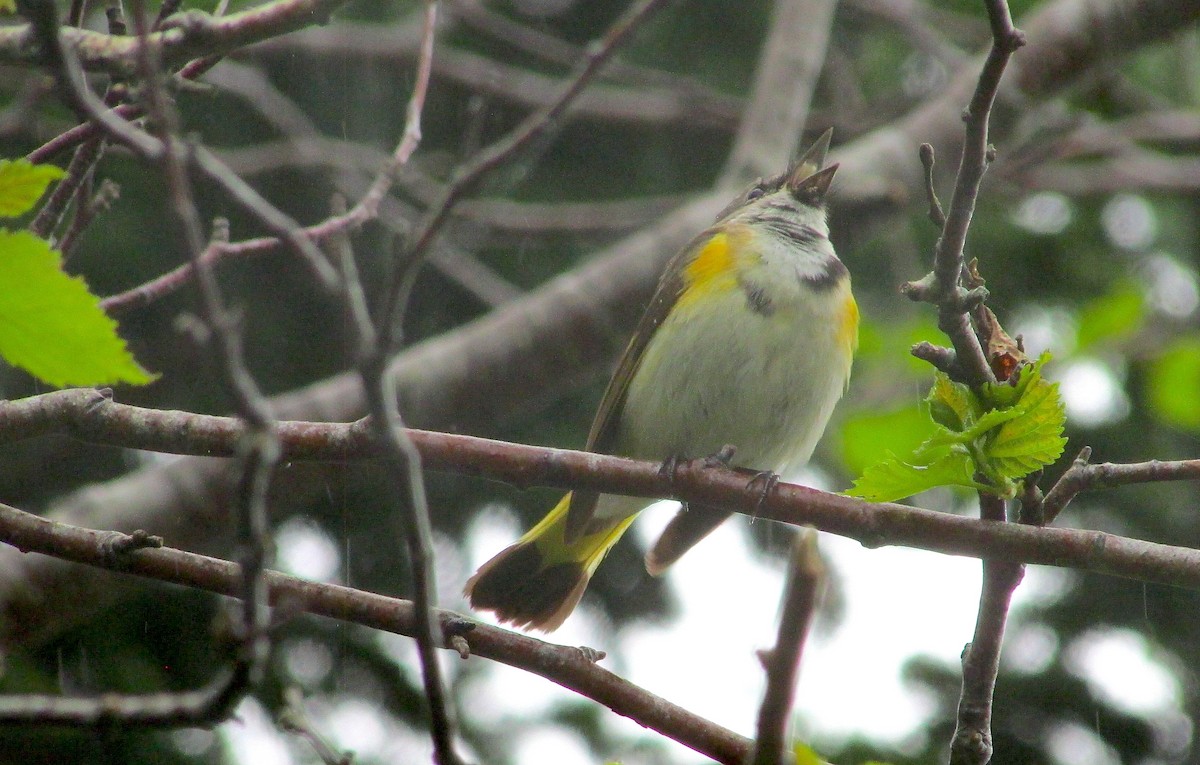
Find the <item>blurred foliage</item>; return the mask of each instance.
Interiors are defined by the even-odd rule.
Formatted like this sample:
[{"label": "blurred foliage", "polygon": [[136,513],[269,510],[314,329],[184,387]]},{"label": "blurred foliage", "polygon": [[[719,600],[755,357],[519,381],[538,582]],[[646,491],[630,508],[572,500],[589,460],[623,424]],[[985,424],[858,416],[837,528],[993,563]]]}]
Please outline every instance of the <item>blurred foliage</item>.
[{"label": "blurred foliage", "polygon": [[[1000,159],[986,178],[967,251],[979,259],[995,312],[1033,357],[1050,348],[1068,410],[1066,455],[1046,470],[1045,487],[1086,444],[1098,459],[1115,463],[1200,455],[1200,313],[1196,310],[1200,201],[1194,189],[1068,195],[1028,186],[1006,160],[1042,157],[1064,124],[1036,110],[998,147]],[[1121,762],[1196,762],[1195,732],[1178,727],[1200,718],[1200,598],[1191,592],[1080,573],[1056,597],[1018,613],[1016,622],[1046,629],[1055,644],[1035,672],[1003,667],[997,691],[995,765],[1053,763],[1056,736],[1083,730]],[[883,452],[903,453],[929,436],[919,404],[933,371],[907,354],[916,341],[940,342],[931,310],[899,298],[896,285],[924,274],[937,235],[916,188],[904,210],[853,220],[833,211],[834,241],[853,276],[864,320],[854,381],[816,458],[838,489]],[[64,689],[78,693],[196,687],[221,659],[221,602],[177,588],[129,584],[122,605],[41,645],[4,656],[0,692]],[[541,202],[613,200],[704,189],[717,177],[733,137],[728,128],[689,122],[651,126],[590,117],[574,119],[486,184],[483,196]],[[839,143],[904,113],[942,86],[962,61],[938,59],[908,27],[887,22],[866,3],[841,2],[810,133],[836,123]],[[266,391],[289,391],[347,367],[341,315],[283,252],[224,265],[219,273],[226,296],[242,312],[252,371]],[[412,654],[372,632],[310,619],[283,624],[263,703],[278,710],[286,684],[299,685],[319,707],[333,709],[351,696],[385,709],[387,741],[417,740],[425,718]],[[411,64],[352,49],[328,56],[297,48],[284,53],[239,53],[236,61],[254,66],[326,136],[388,150],[397,138],[412,76]],[[748,93],[772,3],[691,0],[673,4],[640,33],[622,60],[690,77],[730,97]],[[327,495],[300,508],[280,500],[276,522],[303,516],[313,538],[332,547],[339,582],[400,595],[409,588],[398,531],[384,514],[391,489],[372,466],[288,467],[287,471],[324,470]],[[121,198],[86,234],[68,267],[103,295],[127,289],[181,264],[183,257],[157,174],[111,149],[97,173],[120,184]],[[604,723],[609,711],[576,699],[540,713],[478,714],[487,666],[472,660],[454,671],[454,689],[467,742],[490,763],[514,763],[522,737],[551,727],[576,732],[597,762],[678,762],[677,753],[655,737],[615,734]],[[122,332],[143,364],[163,376],[145,389],[119,388],[125,403],[223,413],[229,408],[206,354],[176,322],[196,309],[186,290],[122,317]],[[1101,123],[1155,110],[1196,110],[1195,32],[1121,60],[1062,97],[1069,124]],[[213,763],[232,761],[221,741],[159,732],[0,731],[0,762]],[[554,494],[435,474],[428,485],[447,604],[469,572],[469,533],[511,511],[514,527],[540,518]],[[1162,713],[1130,712],[1085,681],[1063,658],[1084,633],[1108,627],[1133,630],[1177,676],[1181,694],[1174,707]],[[0,501],[34,510],[76,488],[144,465],[140,456],[54,438],[0,445]],[[440,182],[475,148],[498,137],[526,113],[521,105],[439,75],[430,91],[417,167]],[[1058,523],[1200,547],[1200,490],[1173,483],[1099,492],[1077,499]],[[582,262],[620,232],[531,232],[491,239],[486,224],[453,226],[446,236],[519,289],[530,289]],[[940,762],[953,727],[959,668],[915,657],[906,676],[938,701],[928,729],[899,744],[871,741],[869,719],[853,739],[812,741],[818,753],[837,764],[880,760],[900,765]],[[615,649],[623,626],[674,615],[673,582],[645,577],[636,538],[617,546],[589,590],[588,602],[611,631],[593,642]],[[238,149],[283,137],[269,110],[214,88],[196,88],[176,94],[186,130],[217,149]],[[577,380],[572,392],[519,420],[447,426],[519,441],[582,447],[603,381]],[[497,0],[486,7],[561,39],[585,45],[628,5],[624,0],[569,1]],[[416,288],[406,339],[414,342],[484,315],[487,304],[436,269],[426,269]],[[305,223],[324,218],[338,169],[283,163],[250,179],[268,198]],[[952,53],[976,52],[988,37],[978,0],[938,0],[915,23]],[[466,50],[558,77],[568,71],[450,18],[444,25],[438,51]],[[71,125],[68,111],[43,97],[30,124],[0,134],[0,157],[19,157]],[[416,25],[420,2],[361,2],[348,5],[336,18]],[[382,279],[393,238],[382,226],[368,226],[355,241],[368,284]],[[197,186],[203,218],[228,216],[235,240],[263,233],[214,188]],[[1069,371],[1086,362],[1108,371],[1104,381],[1125,406],[1094,407],[1087,419],[1073,414],[1104,386],[1074,383]],[[0,111],[37,92],[40,74],[7,66],[0,80]],[[0,395],[12,399],[41,391],[24,372],[0,369]],[[1154,146],[1164,155],[1195,155],[1200,137],[1182,134]],[[1044,2],[1012,2],[1017,19]],[[425,756],[389,750],[391,761],[419,761]],[[312,754],[291,740],[293,757],[312,762]],[[94,6],[89,23],[102,28],[102,7]]]}]

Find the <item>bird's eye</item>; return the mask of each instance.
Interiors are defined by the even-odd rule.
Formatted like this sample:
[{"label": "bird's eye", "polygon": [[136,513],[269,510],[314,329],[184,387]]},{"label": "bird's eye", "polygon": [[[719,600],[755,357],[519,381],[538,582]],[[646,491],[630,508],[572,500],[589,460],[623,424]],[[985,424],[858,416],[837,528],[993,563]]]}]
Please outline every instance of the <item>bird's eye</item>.
[{"label": "bird's eye", "polygon": [[762,197],[765,191],[761,186],[756,186],[750,190],[747,194],[747,201],[752,201]]}]

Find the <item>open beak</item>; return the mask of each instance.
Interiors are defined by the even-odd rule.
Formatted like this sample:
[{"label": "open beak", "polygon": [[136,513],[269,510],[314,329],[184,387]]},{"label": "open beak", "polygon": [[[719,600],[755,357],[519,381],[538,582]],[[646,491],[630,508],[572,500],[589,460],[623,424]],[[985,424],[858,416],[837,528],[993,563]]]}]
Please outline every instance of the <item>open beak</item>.
[{"label": "open beak", "polygon": [[829,149],[832,135],[832,127],[821,135],[817,140],[789,169],[786,185],[795,198],[814,204],[821,202],[827,192],[839,165],[824,166]]}]

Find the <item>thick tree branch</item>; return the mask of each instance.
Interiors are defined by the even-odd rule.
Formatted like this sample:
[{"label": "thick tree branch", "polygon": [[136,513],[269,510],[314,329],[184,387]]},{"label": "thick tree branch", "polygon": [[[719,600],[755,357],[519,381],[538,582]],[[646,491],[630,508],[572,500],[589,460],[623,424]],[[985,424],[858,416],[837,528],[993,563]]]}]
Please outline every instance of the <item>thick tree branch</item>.
[{"label": "thick tree branch", "polygon": [[[522,487],[537,486],[590,489],[650,498],[676,498],[797,525],[811,524],[821,530],[856,539],[866,546],[903,545],[949,554],[1074,568],[1200,590],[1200,551],[1142,541],[1099,532],[1012,524],[994,519],[973,519],[892,503],[873,503],[782,482],[766,495],[740,472],[705,465],[703,460],[681,463],[672,481],[659,464],[590,453],[517,444],[456,434],[409,430],[409,435],[427,469],[489,478]],[[238,419],[142,409],[113,403],[93,391],[76,390],[59,392],[0,405],[0,439],[8,440],[74,428],[78,416],[94,422],[70,433],[100,443],[184,454],[232,455],[244,427]],[[295,461],[345,461],[380,458],[367,422],[347,423],[283,422],[278,423],[283,459]],[[1120,466],[1100,466],[1118,482],[1192,479],[1200,470],[1200,460],[1161,464],[1154,470],[1126,471]]]}]

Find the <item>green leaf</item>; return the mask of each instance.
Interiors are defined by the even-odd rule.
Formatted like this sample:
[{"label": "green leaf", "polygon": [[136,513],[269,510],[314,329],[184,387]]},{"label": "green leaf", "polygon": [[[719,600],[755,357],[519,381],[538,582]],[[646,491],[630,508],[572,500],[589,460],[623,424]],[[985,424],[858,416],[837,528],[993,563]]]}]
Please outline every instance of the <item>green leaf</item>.
[{"label": "green leaf", "polygon": [[1194,334],[1176,339],[1151,366],[1148,377],[1149,399],[1154,412],[1163,421],[1171,425],[1189,430],[1200,431],[1200,335]]},{"label": "green leaf", "polygon": [[1040,374],[1038,380],[1027,387],[1019,403],[1020,416],[1005,422],[989,440],[984,449],[991,471],[1010,479],[1020,478],[1053,462],[1061,455],[1067,440],[1062,434],[1065,428],[1066,415],[1057,384],[1040,379]]},{"label": "green leaf", "polygon": [[[926,490],[940,486],[954,485],[977,489],[987,489],[988,487],[974,480],[975,463],[964,448],[941,449],[941,454],[926,464],[912,464],[902,461],[893,455],[879,463],[869,467],[846,494],[875,502],[885,502],[903,499]],[[927,453],[925,457],[933,457]]]},{"label": "green leaf", "polygon": [[939,371],[935,375],[935,382],[926,400],[929,405],[930,415],[935,422],[953,431],[965,431],[974,419],[974,396],[966,386],[952,381],[948,376]]},{"label": "green leaf", "polygon": [[923,406],[910,405],[890,412],[858,412],[847,418],[841,429],[839,442],[842,461],[848,473],[858,475],[869,466],[884,459],[890,454],[910,454],[932,435],[935,428]]},{"label": "green leaf", "polygon": [[34,165],[21,158],[20,160],[0,160],[0,217],[16,217],[29,211],[44,193],[49,183],[63,176],[63,170],[53,165]]},{"label": "green leaf", "polygon": [[156,378],[138,365],[116,332],[116,323],[104,313],[82,279],[67,275],[61,269],[58,254],[43,240],[27,232],[9,232],[0,228],[0,356],[54,386],[110,384],[120,382],[146,384]]}]

